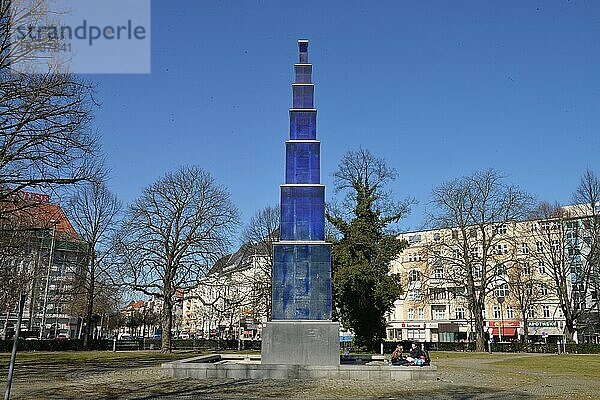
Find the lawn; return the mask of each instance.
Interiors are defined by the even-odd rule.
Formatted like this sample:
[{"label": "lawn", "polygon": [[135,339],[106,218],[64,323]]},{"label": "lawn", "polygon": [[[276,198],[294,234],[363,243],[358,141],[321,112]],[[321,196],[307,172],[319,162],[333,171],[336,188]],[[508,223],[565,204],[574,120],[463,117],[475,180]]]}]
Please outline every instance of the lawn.
[{"label": "lawn", "polygon": [[[92,352],[23,352],[18,354],[13,399],[49,398],[113,399],[149,399],[153,398],[176,399],[182,396],[197,396],[220,399],[242,397],[252,399],[273,398],[312,399],[338,399],[427,398],[437,399],[460,398],[517,399],[596,399],[600,390],[600,355],[566,355],[511,353],[431,352],[432,363],[438,367],[438,380],[426,382],[411,381],[401,382],[387,381],[259,381],[249,380],[238,382],[168,378],[161,375],[159,367],[162,362],[196,356],[198,351],[180,351],[170,354],[162,354],[157,351],[121,352],[96,351]],[[0,354],[0,384],[5,382],[9,354]]]},{"label": "lawn", "polygon": [[492,365],[504,367],[507,370],[524,370],[531,373],[535,372],[556,375],[572,375],[575,377],[582,377],[600,379],[600,355],[590,355],[568,354],[566,355],[553,355],[537,356],[521,357],[508,360],[495,361]]}]

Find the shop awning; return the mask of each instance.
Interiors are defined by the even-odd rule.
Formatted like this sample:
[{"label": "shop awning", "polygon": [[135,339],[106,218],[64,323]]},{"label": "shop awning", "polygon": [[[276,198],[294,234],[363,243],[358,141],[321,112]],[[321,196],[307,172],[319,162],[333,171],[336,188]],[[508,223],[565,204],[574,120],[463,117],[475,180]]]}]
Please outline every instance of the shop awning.
[{"label": "shop awning", "polygon": [[503,337],[504,336],[515,336],[517,332],[517,328],[515,327],[502,327],[502,328],[501,332],[498,327],[493,327],[493,331],[492,335],[497,336],[501,333]]},{"label": "shop awning", "polygon": [[529,335],[537,336],[541,336],[544,332],[548,334],[548,335],[557,336],[562,336],[563,334],[562,330],[556,327],[533,327],[529,326],[528,331]]},{"label": "shop awning", "polygon": [[459,327],[457,324],[449,323],[439,323],[438,328],[439,332],[444,332],[455,333],[459,332]]}]

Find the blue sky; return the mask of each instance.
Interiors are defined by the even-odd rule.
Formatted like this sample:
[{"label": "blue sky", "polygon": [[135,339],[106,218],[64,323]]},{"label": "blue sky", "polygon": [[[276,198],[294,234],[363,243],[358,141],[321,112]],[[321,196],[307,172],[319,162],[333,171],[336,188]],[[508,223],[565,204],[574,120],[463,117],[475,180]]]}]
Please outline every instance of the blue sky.
[{"label": "blue sky", "polygon": [[152,1],[152,73],[147,75],[89,75],[98,85],[98,95],[102,105],[94,123],[101,134],[113,176],[110,186],[126,204],[136,198],[143,188],[171,169],[183,164],[197,164],[210,172],[220,183],[228,187],[245,223],[256,210],[278,202],[279,187],[284,178],[284,142],[288,136],[288,113],[298,39],[310,39],[309,58],[314,67],[315,100],[318,111],[318,137],[322,142],[321,181],[328,186],[327,199],[333,195],[331,175],[345,151],[363,147],[386,159],[400,174],[392,189],[399,198],[413,196],[420,202],[411,215],[399,225],[404,231],[420,228],[431,187],[481,168],[494,167],[508,174],[509,179],[543,200],[567,203],[585,167],[600,173],[600,2],[582,1],[308,1]]}]

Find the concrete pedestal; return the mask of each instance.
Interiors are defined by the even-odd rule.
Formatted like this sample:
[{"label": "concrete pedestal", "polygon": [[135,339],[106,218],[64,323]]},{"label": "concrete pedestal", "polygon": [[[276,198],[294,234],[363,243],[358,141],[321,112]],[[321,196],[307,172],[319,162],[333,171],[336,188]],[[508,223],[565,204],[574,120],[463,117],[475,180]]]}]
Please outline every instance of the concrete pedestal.
[{"label": "concrete pedestal", "polygon": [[266,323],[262,331],[262,364],[273,364],[315,366],[338,366],[340,362],[339,343],[339,323],[328,321],[310,321],[298,320],[296,321],[274,321]]}]

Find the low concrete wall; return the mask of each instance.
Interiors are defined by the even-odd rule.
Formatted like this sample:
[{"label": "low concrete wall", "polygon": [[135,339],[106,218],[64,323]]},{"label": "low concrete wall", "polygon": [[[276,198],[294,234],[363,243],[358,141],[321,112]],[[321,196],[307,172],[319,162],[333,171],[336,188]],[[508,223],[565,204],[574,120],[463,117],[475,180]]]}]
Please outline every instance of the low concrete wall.
[{"label": "low concrete wall", "polygon": [[161,368],[163,375],[176,378],[213,379],[221,379],[225,378],[237,380],[246,379],[323,379],[346,380],[392,380],[397,381],[420,380],[437,380],[437,366],[414,367],[379,365],[350,365],[328,366],[309,366],[274,364],[260,364],[256,356],[250,357],[242,355],[210,355],[181,360],[162,364]]}]

